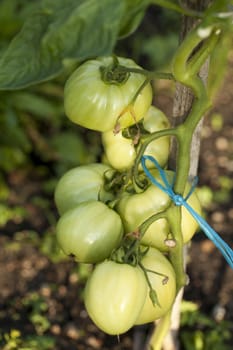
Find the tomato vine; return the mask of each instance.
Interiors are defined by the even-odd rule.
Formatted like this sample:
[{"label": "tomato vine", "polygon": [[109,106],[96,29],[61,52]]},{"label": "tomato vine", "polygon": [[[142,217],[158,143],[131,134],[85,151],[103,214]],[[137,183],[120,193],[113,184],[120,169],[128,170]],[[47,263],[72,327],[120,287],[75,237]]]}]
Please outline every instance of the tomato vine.
[{"label": "tomato vine", "polygon": [[[151,317],[141,316],[147,302],[143,292],[149,299],[153,310],[159,306],[162,312],[152,312],[154,319],[162,318],[154,334],[155,342],[154,350],[161,349],[162,339],[168,328],[172,304],[175,298],[186,282],[187,277],[184,268],[183,247],[191,238],[197,228],[197,224],[185,226],[185,211],[190,205],[182,205],[192,199],[198,216],[200,211],[199,204],[195,204],[193,187],[189,185],[190,151],[194,131],[204,115],[211,107],[211,97],[207,87],[199,76],[200,70],[207,58],[212,55],[221,40],[232,33],[231,19],[222,20],[222,16],[208,10],[205,14],[200,14],[172,4],[168,1],[154,1],[189,15],[196,15],[200,23],[191,30],[177,50],[173,59],[171,73],[150,72],[140,67],[131,60],[115,56],[98,58],[94,60],[87,61],[76,70],[67,81],[65,88],[65,107],[68,117],[74,122],[84,127],[102,132],[103,145],[106,158],[114,157],[112,149],[108,152],[109,132],[112,137],[120,136],[116,142],[117,152],[116,157],[124,157],[119,148],[121,143],[129,141],[127,151],[135,153],[121,166],[107,158],[108,168],[105,174],[101,173],[102,181],[98,179],[95,194],[85,198],[82,203],[75,202],[75,207],[64,213],[58,223],[58,240],[64,252],[73,253],[79,262],[97,264],[87,283],[85,302],[93,321],[103,330],[111,334],[118,334],[127,330],[135,324],[152,321]],[[152,79],[171,79],[191,89],[194,99],[191,110],[183,123],[172,128],[168,125],[148,131],[141,120],[145,120],[152,101],[152,91],[150,83]],[[163,191],[163,187],[158,189],[153,188],[153,182],[146,171],[142,172],[141,161],[153,156],[145,156],[150,145],[157,140],[166,137],[177,141],[176,170],[172,173],[162,169],[163,179],[168,187]],[[126,291],[131,297],[128,311],[122,303],[126,302],[121,289],[119,293],[119,299],[114,295],[112,303],[106,306],[99,302],[94,289],[106,294],[106,299],[113,292],[112,285],[107,283],[107,293],[100,284],[103,280],[102,271],[100,281],[97,272],[102,270],[109,274],[109,265],[114,269],[125,284]],[[148,288],[147,294],[143,291],[140,295],[141,300],[137,307],[137,313],[132,313],[131,303],[134,297],[127,282],[121,276],[121,269],[127,270],[127,274],[136,278],[135,287],[138,281],[134,274],[138,274]],[[148,260],[152,249],[163,261],[161,271],[154,266],[143,264]],[[162,302],[161,287],[170,282],[172,295],[166,308]],[[128,322],[120,327],[111,320],[113,307],[121,322],[125,318]],[[147,232],[154,229],[154,236],[162,237],[162,243],[154,242]],[[99,316],[100,307],[104,307],[109,319],[105,319]],[[100,219],[96,217],[94,208],[99,208],[105,213]],[[162,277],[161,285],[154,284],[153,275]],[[155,179],[162,165],[157,162],[158,166],[152,170]],[[86,89],[87,83],[91,85],[89,93]],[[96,191],[103,194],[96,196]],[[93,236],[95,230],[99,233]],[[157,248],[162,252],[156,253]],[[120,312],[124,309],[125,315]]]}]

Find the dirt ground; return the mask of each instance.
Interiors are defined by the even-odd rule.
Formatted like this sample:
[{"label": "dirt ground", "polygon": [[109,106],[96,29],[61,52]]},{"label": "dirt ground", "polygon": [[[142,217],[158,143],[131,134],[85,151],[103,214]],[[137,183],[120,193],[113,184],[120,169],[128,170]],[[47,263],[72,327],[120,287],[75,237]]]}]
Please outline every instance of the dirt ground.
[{"label": "dirt ground", "polygon": [[[22,169],[10,174],[7,180],[11,188],[10,199],[11,203],[24,206],[29,214],[28,220],[19,222],[9,222],[6,227],[1,229],[0,242],[0,330],[1,334],[6,334],[12,329],[19,329],[23,336],[36,334],[53,336],[55,340],[54,350],[93,350],[98,349],[107,350],[132,349],[133,330],[119,338],[107,336],[98,330],[89,319],[82,302],[82,296],[84,283],[81,272],[77,273],[76,264],[71,261],[62,261],[58,263],[54,263],[40,250],[37,238],[33,240],[31,232],[42,232],[52,226],[50,218],[46,214],[46,210],[32,200],[39,193],[43,193],[41,179],[32,169],[28,171]],[[191,282],[185,289],[185,299],[197,302],[204,313],[227,320],[233,321],[233,272],[212,243],[202,233],[198,233],[194,238],[189,250],[187,271]],[[213,119],[207,118],[203,131],[199,171],[199,186],[210,186],[214,193],[221,193],[221,185],[218,178],[228,177],[232,180],[233,170],[233,67],[231,67],[224,85],[215,103],[213,111],[223,116],[223,125],[220,131],[213,127]],[[215,230],[233,247],[233,221],[232,188],[229,187],[227,201],[213,201],[206,211],[206,219]],[[28,296],[33,293],[42,298],[47,306],[43,309],[43,303],[30,302]],[[165,104],[170,102],[170,96],[165,91],[161,90],[160,102]],[[36,310],[39,315],[47,316],[38,321],[37,326],[31,320]],[[46,320],[50,323],[46,327]]]}]

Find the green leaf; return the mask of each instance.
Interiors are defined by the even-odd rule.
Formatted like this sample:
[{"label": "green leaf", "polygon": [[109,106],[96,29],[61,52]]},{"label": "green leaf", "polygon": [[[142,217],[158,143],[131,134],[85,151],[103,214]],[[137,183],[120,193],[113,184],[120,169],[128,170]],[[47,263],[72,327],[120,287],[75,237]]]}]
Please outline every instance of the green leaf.
[{"label": "green leaf", "polygon": [[154,4],[168,9],[176,11],[182,13],[184,12],[184,8],[183,10],[182,7],[176,2],[178,1],[170,0],[147,0],[152,4]]},{"label": "green leaf", "polygon": [[20,32],[16,35],[2,55],[0,59],[0,90],[12,90],[19,89],[51,79],[60,74],[64,69],[64,63],[69,59],[77,61],[81,61],[94,56],[107,55],[111,54],[118,37],[124,37],[131,34],[137,27],[141,21],[148,5],[148,0],[65,0],[41,0],[38,5],[32,8]]},{"label": "green leaf", "polygon": [[165,36],[158,34],[149,38],[141,44],[141,53],[147,56],[150,63],[152,67],[164,67],[171,62],[170,61],[170,60],[174,53],[178,45],[178,34],[177,36],[175,32],[168,34]]},{"label": "green leaf", "polygon": [[148,0],[125,0],[126,6],[126,10],[122,19],[121,24],[121,29],[119,35],[120,38],[123,38],[133,33],[136,29],[144,16],[146,9],[148,5]]},{"label": "green leaf", "polygon": [[51,117],[55,117],[58,111],[59,110],[55,108],[55,104],[47,98],[47,100],[45,97],[34,94],[30,92],[14,92],[11,96],[11,102],[14,107],[19,110],[26,111],[33,114],[34,116],[38,116],[42,119],[50,119]]},{"label": "green leaf", "polygon": [[24,152],[18,148],[14,147],[4,146],[0,146],[0,169],[2,169],[6,172],[10,172],[16,169],[24,164],[28,161]]},{"label": "green leaf", "polygon": [[42,0],[40,8],[36,11],[27,19],[19,33],[17,34],[3,54],[0,60],[0,90],[7,90],[18,89],[50,79],[62,72],[64,60],[71,58],[81,61],[94,56],[111,54],[117,39],[121,21],[126,7],[125,0],[65,0]]},{"label": "green leaf", "polygon": [[2,135],[0,141],[0,146],[5,146],[15,148],[19,148],[25,152],[29,152],[31,148],[31,145],[28,139],[24,129],[22,125],[21,125],[19,121],[18,116],[11,108],[7,108],[1,115],[0,113],[0,128],[2,132]]},{"label": "green leaf", "polygon": [[59,134],[54,135],[50,140],[50,144],[55,151],[57,155],[59,161],[57,163],[56,167],[57,173],[61,174],[71,168],[81,164],[85,164],[95,162],[95,155],[90,149],[84,141],[84,139],[74,131],[64,131]]},{"label": "green leaf", "polygon": [[217,14],[219,12],[223,11],[227,11],[229,6],[230,5],[229,0],[216,0],[211,4],[210,5],[205,12],[206,15]]}]

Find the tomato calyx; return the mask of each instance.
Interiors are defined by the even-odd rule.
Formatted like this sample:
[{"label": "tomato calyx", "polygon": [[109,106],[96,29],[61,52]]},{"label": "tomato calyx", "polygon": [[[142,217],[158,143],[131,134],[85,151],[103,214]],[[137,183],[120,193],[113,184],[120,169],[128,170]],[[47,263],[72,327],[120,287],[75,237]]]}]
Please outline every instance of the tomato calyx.
[{"label": "tomato calyx", "polygon": [[107,67],[101,66],[100,68],[101,78],[105,83],[110,84],[120,85],[125,84],[129,77],[130,73],[126,71],[125,71],[124,67],[119,65],[119,66],[116,67],[111,65]]},{"label": "tomato calyx", "polygon": [[152,270],[148,269],[143,265],[141,261],[145,255],[146,255],[150,248],[140,245],[140,231],[135,231],[125,236],[121,246],[112,253],[110,260],[120,264],[128,264],[135,267],[139,266],[143,272],[149,289],[149,295],[153,305],[161,306],[159,302],[158,297],[156,292],[153,288],[149,278],[148,273],[153,273],[159,276],[161,276],[162,280],[162,284],[165,285],[168,281],[168,276],[159,272]]},{"label": "tomato calyx", "polygon": [[106,66],[100,66],[99,71],[100,69],[101,78],[105,83],[110,84],[121,85],[125,84],[128,79],[130,75],[130,73],[124,66],[120,65],[118,60],[116,56],[113,56],[113,61],[110,65]]},{"label": "tomato calyx", "polygon": [[[135,123],[135,124],[129,127],[122,130],[122,136],[127,139],[132,140],[132,144],[137,152],[138,147],[140,147],[141,143],[141,139],[144,134],[145,130],[146,131],[143,127],[142,123],[138,122],[140,123]],[[147,133],[148,135],[148,132]]]},{"label": "tomato calyx", "polygon": [[122,130],[122,136],[126,138],[131,139],[134,141],[135,137],[137,137],[139,133],[141,138],[152,134],[144,128],[146,127],[143,126],[143,122],[138,122],[131,126]]},{"label": "tomato calyx", "polygon": [[109,191],[115,195],[115,200],[109,202],[109,203],[114,202],[119,199],[120,196],[126,188],[126,187],[130,180],[130,173],[128,172],[124,172],[114,171],[116,170],[109,172],[108,170],[104,175],[104,190]]},{"label": "tomato calyx", "polygon": [[108,202],[107,204],[114,207],[124,193],[134,194],[145,191],[145,190],[150,184],[146,176],[142,173],[137,174],[137,181],[140,185],[138,186],[135,181],[133,174],[133,168],[132,168],[122,172],[115,170],[109,170],[104,173],[104,184],[103,189],[115,195],[115,199]]},{"label": "tomato calyx", "polygon": [[120,247],[113,251],[110,259],[118,263],[122,263],[127,264],[134,266],[134,267],[138,265],[141,260],[145,255],[150,247],[145,247],[140,245],[140,232],[136,230],[136,231],[132,233],[126,234],[121,243]]}]

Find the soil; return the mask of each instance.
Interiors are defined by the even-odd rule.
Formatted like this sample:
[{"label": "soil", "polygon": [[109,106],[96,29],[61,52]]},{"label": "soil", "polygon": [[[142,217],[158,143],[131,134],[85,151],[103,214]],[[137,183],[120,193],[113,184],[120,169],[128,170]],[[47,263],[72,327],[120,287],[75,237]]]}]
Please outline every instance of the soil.
[{"label": "soil", "polygon": [[[84,280],[75,262],[64,260],[56,263],[43,253],[37,237],[33,237],[33,232],[40,233],[42,238],[44,233],[50,231],[52,238],[54,233],[52,228],[54,224],[43,206],[34,200],[43,194],[43,176],[38,175],[36,166],[30,169],[20,169],[9,174],[7,180],[11,190],[9,201],[11,205],[22,205],[28,213],[27,219],[11,222],[1,229],[0,242],[0,325],[1,335],[9,333],[11,329],[17,329],[21,331],[22,337],[45,334],[54,337],[55,341],[54,350],[93,350],[97,349],[108,350],[124,350],[133,348],[134,329],[119,338],[108,336],[98,330],[90,320],[83,305],[82,298],[84,286]],[[215,102],[214,107],[204,125],[199,168],[199,186],[209,186],[214,194],[227,192],[227,200],[213,201],[206,210],[206,218],[210,225],[233,247],[233,232],[232,183],[228,190],[221,192],[221,179],[227,177],[232,180],[233,170],[233,64],[231,64],[223,87]],[[196,302],[204,313],[220,320],[228,320],[233,322],[233,272],[211,241],[202,233],[198,233],[194,238],[189,248],[187,271],[190,281],[189,285],[185,289],[185,299]],[[165,106],[171,102],[171,93],[165,88],[160,90],[159,103]],[[49,323],[44,332],[43,323],[36,326],[32,321],[32,316],[36,312],[44,316]],[[213,112],[222,114],[223,120],[223,126],[219,129],[213,126]],[[43,303],[28,302],[30,294],[44,299],[46,306],[43,310]]]}]

